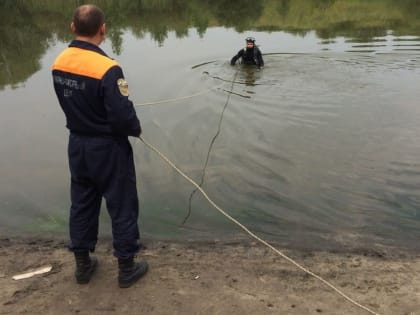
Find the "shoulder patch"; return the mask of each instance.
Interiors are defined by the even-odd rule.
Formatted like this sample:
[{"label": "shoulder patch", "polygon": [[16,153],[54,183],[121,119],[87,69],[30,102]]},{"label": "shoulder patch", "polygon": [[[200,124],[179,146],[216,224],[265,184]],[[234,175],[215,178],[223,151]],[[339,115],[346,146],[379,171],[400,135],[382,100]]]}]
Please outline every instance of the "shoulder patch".
[{"label": "shoulder patch", "polygon": [[128,97],[129,95],[128,85],[127,81],[123,78],[121,78],[117,80],[118,90],[119,88],[120,93],[124,96]]}]

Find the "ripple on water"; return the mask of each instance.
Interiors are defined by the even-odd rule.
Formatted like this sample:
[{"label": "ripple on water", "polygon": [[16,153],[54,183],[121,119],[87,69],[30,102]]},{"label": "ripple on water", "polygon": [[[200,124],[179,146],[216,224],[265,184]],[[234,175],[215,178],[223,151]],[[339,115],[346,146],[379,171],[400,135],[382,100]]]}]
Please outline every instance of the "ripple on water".
[{"label": "ripple on water", "polygon": [[[420,155],[420,146],[412,145],[418,141],[420,112],[417,105],[420,93],[416,84],[420,79],[418,56],[408,53],[400,54],[391,52],[381,53],[365,53],[270,54],[265,57],[266,67],[261,71],[247,67],[231,67],[226,64],[214,63],[203,66],[208,75],[226,83],[224,90],[215,91],[211,96],[221,107],[231,91],[219,137],[216,141],[209,166],[215,171],[210,173],[211,183],[217,185],[217,178],[226,177],[227,185],[234,186],[235,198],[228,194],[221,197],[227,200],[235,199],[247,213],[243,218],[258,221],[253,223],[256,228],[276,235],[276,228],[290,231],[290,226],[318,233],[332,234],[347,230],[377,240],[383,238],[404,243],[406,230],[420,236],[420,219],[418,213],[420,202],[417,192],[420,187],[420,167],[418,163],[406,162],[408,156],[415,157]],[[375,48],[380,49],[382,41],[377,40]],[[272,219],[277,224],[267,224]],[[395,80],[396,74],[402,80]]]}]

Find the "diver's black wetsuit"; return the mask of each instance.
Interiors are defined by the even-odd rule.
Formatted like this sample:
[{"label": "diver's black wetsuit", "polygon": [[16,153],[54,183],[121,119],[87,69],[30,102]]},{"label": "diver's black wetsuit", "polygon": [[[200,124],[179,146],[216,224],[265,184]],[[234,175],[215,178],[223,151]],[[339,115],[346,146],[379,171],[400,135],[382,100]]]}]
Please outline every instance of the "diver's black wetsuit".
[{"label": "diver's black wetsuit", "polygon": [[260,49],[258,47],[254,46],[253,48],[245,48],[240,50],[231,60],[231,65],[235,64],[237,60],[241,58],[241,62],[244,64],[249,65],[257,65],[257,67],[263,67],[264,63]]}]

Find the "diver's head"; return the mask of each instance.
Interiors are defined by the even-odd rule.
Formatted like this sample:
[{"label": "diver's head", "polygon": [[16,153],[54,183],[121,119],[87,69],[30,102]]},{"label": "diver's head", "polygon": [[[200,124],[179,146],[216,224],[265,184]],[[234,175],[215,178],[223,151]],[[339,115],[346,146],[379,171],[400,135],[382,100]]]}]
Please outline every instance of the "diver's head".
[{"label": "diver's head", "polygon": [[246,43],[246,47],[249,48],[253,48],[255,44],[255,38],[253,37],[248,37],[245,39]]}]

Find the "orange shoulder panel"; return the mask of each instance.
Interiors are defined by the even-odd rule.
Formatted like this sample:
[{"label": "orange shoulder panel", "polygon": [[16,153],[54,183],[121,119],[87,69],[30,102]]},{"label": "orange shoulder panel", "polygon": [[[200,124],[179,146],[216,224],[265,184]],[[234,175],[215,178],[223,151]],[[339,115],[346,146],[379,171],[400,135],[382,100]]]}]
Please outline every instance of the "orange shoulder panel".
[{"label": "orange shoulder panel", "polygon": [[96,79],[101,79],[108,70],[112,67],[118,65],[118,63],[106,56],[104,56],[94,51],[72,47],[70,47],[63,51],[57,58],[54,63],[52,67],[53,70],[58,70],[84,76],[90,77]]}]

